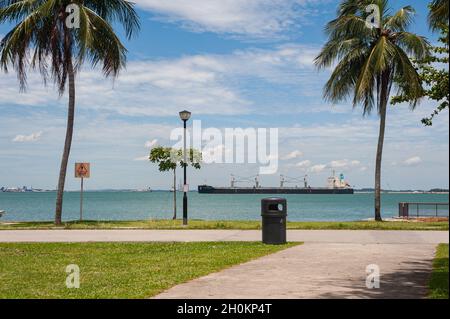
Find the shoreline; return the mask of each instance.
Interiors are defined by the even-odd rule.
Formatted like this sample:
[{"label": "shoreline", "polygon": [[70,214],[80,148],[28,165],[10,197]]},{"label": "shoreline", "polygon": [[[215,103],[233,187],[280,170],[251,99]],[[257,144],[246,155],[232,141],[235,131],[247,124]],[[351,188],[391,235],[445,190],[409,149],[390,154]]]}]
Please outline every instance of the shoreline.
[{"label": "shoreline", "polygon": [[[97,193],[101,192],[108,193],[155,193],[168,192],[173,193],[172,190],[159,189],[151,190],[151,191],[135,189],[93,189],[89,190],[84,190],[85,193]],[[387,190],[382,192],[382,194],[428,194],[449,195],[450,193],[449,191],[433,191],[413,190],[409,191],[395,190]],[[14,194],[45,193],[56,193],[56,190],[29,190],[27,191],[0,191],[0,193]],[[359,190],[355,189],[353,194],[373,194],[375,191],[371,191]],[[80,190],[66,190],[65,193],[78,193]],[[200,193],[196,190],[190,190],[189,193]],[[177,191],[181,193],[183,191]],[[203,195],[208,195],[207,193]]]},{"label": "shoreline", "polygon": [[[217,220],[213,221],[199,220],[190,220],[188,227],[183,226],[181,220],[158,220],[122,221],[98,221],[92,220],[83,222],[75,221],[66,221],[60,226],[55,226],[52,221],[40,222],[16,222],[8,221],[0,222],[0,231],[5,230],[261,230],[261,221],[253,220],[242,221],[232,220]],[[449,231],[449,224],[448,220],[430,221],[404,220],[397,220],[387,219],[382,222],[377,222],[368,220],[364,221],[342,222],[287,222],[287,229],[290,230],[420,230],[427,231],[434,230]]]}]

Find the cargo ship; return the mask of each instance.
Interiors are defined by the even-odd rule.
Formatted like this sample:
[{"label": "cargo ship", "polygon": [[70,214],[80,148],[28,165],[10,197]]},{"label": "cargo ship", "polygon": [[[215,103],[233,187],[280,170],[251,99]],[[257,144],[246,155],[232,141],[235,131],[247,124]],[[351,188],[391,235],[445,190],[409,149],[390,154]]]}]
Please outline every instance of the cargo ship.
[{"label": "cargo ship", "polygon": [[346,182],[343,174],[340,174],[339,179],[333,172],[333,176],[329,177],[327,187],[312,187],[308,185],[307,176],[302,179],[303,187],[294,186],[290,187],[286,187],[286,184],[292,184],[301,180],[298,178],[291,178],[281,175],[280,178],[280,187],[261,187],[258,174],[254,179],[255,183],[253,187],[241,187],[237,186],[237,182],[248,182],[250,178],[237,179],[236,176],[232,175],[230,187],[215,187],[207,185],[202,185],[198,186],[198,192],[201,194],[276,194],[299,194],[322,195],[326,194],[347,195],[354,195],[354,189]]}]

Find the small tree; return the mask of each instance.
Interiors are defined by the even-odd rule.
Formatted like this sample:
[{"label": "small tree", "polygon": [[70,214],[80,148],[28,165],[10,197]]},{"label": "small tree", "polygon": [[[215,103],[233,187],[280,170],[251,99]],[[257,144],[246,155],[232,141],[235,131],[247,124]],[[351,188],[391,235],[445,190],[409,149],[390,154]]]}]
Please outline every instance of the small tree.
[{"label": "small tree", "polygon": [[173,212],[174,210],[173,220],[177,220],[177,205],[176,174],[176,170],[178,166],[182,167],[189,166],[189,165],[196,169],[201,169],[201,164],[202,156],[201,152],[194,149],[189,149],[188,163],[184,163],[183,151],[178,149],[174,149],[169,147],[157,147],[152,149],[150,154],[149,159],[152,163],[157,163],[159,167],[159,171],[162,172],[173,171],[173,179],[174,201]]}]

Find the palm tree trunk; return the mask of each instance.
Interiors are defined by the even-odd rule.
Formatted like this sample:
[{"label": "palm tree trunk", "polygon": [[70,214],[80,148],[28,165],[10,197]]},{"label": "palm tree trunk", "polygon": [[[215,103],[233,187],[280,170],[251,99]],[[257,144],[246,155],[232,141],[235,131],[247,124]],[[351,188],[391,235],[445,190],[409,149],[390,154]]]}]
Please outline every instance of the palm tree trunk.
[{"label": "palm tree trunk", "polygon": [[73,65],[71,57],[69,58],[68,67],[69,94],[68,111],[68,116],[64,149],[62,158],[61,162],[58,185],[57,194],[56,204],[55,219],[55,224],[59,226],[62,222],[62,215],[63,199],[65,184],[66,175],[68,163],[71,147],[73,135],[74,122],[75,108],[75,77]]},{"label": "palm tree trunk", "polygon": [[384,141],[386,122],[386,116],[387,110],[386,104],[380,108],[380,128],[378,144],[376,159],[375,184],[375,221],[382,221],[381,212],[381,177],[382,161]]},{"label": "palm tree trunk", "polygon": [[380,120],[379,135],[377,151],[376,158],[375,181],[375,221],[382,221],[381,210],[381,175],[382,165],[383,151],[385,135],[386,124],[387,110],[387,106],[389,99],[391,85],[390,82],[391,73],[389,69],[382,74],[381,79],[380,91],[379,100],[379,112]]},{"label": "palm tree trunk", "polygon": [[173,220],[176,220],[177,218],[177,197],[176,180],[176,169],[174,169],[174,188],[173,186],[174,194],[174,211]]}]

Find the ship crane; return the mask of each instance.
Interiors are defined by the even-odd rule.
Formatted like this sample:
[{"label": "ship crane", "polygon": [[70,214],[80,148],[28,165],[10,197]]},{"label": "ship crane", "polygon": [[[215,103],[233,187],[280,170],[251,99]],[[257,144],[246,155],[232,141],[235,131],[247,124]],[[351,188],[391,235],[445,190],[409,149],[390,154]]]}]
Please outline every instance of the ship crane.
[{"label": "ship crane", "polygon": [[280,188],[284,188],[285,184],[290,184],[303,183],[305,189],[309,187],[307,177],[308,179],[308,175],[306,175],[302,177],[289,177],[284,175],[280,175]]},{"label": "ship crane", "polygon": [[236,188],[236,184],[239,183],[254,183],[254,187],[256,188],[260,188],[261,187],[259,177],[259,175],[255,175],[247,177],[242,177],[231,174],[231,188]]}]

